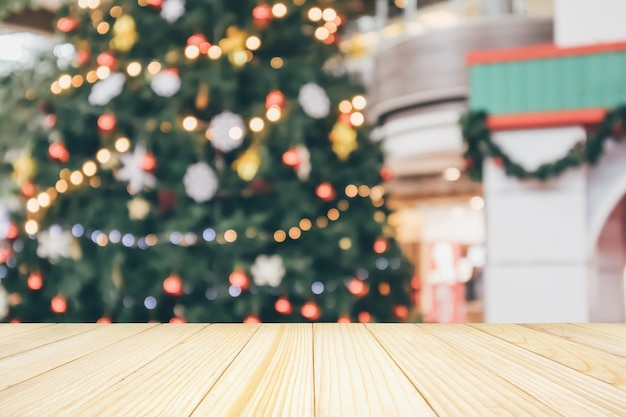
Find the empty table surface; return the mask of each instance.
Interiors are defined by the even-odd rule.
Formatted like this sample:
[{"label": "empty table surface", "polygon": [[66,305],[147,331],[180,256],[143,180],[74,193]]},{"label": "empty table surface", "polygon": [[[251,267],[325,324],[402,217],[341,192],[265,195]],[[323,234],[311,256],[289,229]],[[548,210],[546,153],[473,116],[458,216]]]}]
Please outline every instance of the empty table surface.
[{"label": "empty table surface", "polygon": [[168,417],[203,416],[280,416],[295,417],[318,416],[455,416],[626,416],[626,324],[467,324],[463,325],[399,324],[40,324],[0,324],[0,417],[89,416],[164,416]]}]

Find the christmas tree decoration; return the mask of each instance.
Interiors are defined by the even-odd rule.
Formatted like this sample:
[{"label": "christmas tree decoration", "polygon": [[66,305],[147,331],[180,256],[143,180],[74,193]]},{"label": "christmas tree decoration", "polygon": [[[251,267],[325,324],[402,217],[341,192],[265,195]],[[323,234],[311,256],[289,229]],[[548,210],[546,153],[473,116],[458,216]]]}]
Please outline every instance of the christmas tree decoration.
[{"label": "christmas tree decoration", "polygon": [[284,298],[280,298],[276,301],[275,306],[275,308],[277,312],[284,315],[288,315],[292,313],[293,309],[291,304],[288,299]]},{"label": "christmas tree decoration", "polygon": [[261,163],[261,159],[258,150],[255,148],[250,148],[244,152],[237,160],[233,162],[233,167],[237,172],[240,178],[246,181],[251,181],[256,175],[260,167]]},{"label": "christmas tree decoration", "polygon": [[466,168],[471,179],[478,181],[482,180],[483,161],[491,157],[496,166],[501,167],[507,175],[521,179],[537,179],[545,181],[559,176],[568,169],[578,167],[584,164],[595,165],[600,159],[605,151],[604,144],[612,140],[626,140],[616,127],[626,123],[626,104],[606,113],[605,118],[591,136],[573,146],[562,158],[552,162],[545,163],[530,172],[521,165],[513,161],[492,139],[487,124],[488,113],[481,111],[470,111],[461,118],[461,127],[466,148],[464,155],[466,162]]},{"label": "christmas tree decoration", "polygon": [[211,167],[206,162],[198,162],[188,167],[184,176],[183,181],[187,195],[195,201],[199,203],[208,201],[212,199],[218,189],[218,180],[217,176]]},{"label": "christmas tree decoration", "polygon": [[299,163],[296,169],[297,175],[299,179],[303,181],[308,181],[312,168],[310,161],[310,153],[307,147],[303,145],[298,145],[296,149],[299,159]]},{"label": "christmas tree decoration", "polygon": [[12,164],[13,168],[12,179],[20,186],[24,186],[29,183],[30,179],[32,178],[36,171],[36,163],[26,152],[22,152],[19,157],[14,160]]},{"label": "christmas tree decoration", "polygon": [[144,220],[149,213],[151,209],[150,203],[146,200],[140,197],[136,197],[129,201],[127,205],[130,220]]},{"label": "christmas tree decoration", "polygon": [[273,17],[272,8],[269,4],[260,4],[254,8],[252,13],[253,15],[255,25],[259,27],[259,28],[263,28],[267,27],[270,23]]},{"label": "christmas tree decoration", "polygon": [[164,0],[161,7],[162,7],[160,14],[162,18],[171,23],[175,22],[181,17],[185,14],[185,0]]},{"label": "christmas tree decoration", "polygon": [[254,283],[258,286],[263,286],[278,287],[281,283],[286,273],[282,257],[279,255],[266,256],[268,255],[259,255],[255,260],[254,264],[251,267],[251,271]]},{"label": "christmas tree decoration", "polygon": [[301,87],[298,98],[302,110],[309,116],[315,119],[322,119],[329,115],[330,109],[330,100],[324,89],[318,85],[313,83],[308,83]]},{"label": "christmas tree decoration", "polygon": [[156,158],[155,157],[152,153],[148,152],[147,152],[142,161],[142,169],[147,172],[152,173],[156,170],[157,164]]},{"label": "christmas tree decoration", "polygon": [[268,109],[272,107],[277,107],[281,109],[282,109],[285,103],[285,97],[283,93],[277,90],[270,92],[266,97],[266,109]]},{"label": "christmas tree decoration", "polygon": [[61,17],[57,22],[57,29],[62,32],[68,33],[73,31],[78,27],[79,23],[75,18],[69,17]]},{"label": "christmas tree decoration", "polygon": [[110,53],[106,52],[103,52],[97,56],[96,61],[99,66],[107,67],[108,68],[112,71],[116,70],[118,65],[117,59]]},{"label": "christmas tree decoration", "polygon": [[332,149],[341,160],[347,160],[349,156],[357,147],[357,132],[350,126],[341,122],[337,122],[330,133],[329,138],[332,143]]},{"label": "christmas tree decoration", "polygon": [[150,85],[155,94],[161,97],[171,97],[175,95],[180,90],[181,84],[181,80],[179,76],[177,71],[172,69],[167,69],[160,72],[153,77],[151,81]]},{"label": "christmas tree decoration", "polygon": [[210,92],[208,84],[202,83],[199,88],[196,97],[195,105],[198,110],[203,110],[207,108],[209,104],[210,96]]},{"label": "christmas tree decoration", "polygon": [[51,158],[60,162],[65,163],[69,161],[70,155],[64,144],[60,142],[55,142],[50,145],[48,149],[48,153]]},{"label": "christmas tree decoration", "polygon": [[89,103],[94,106],[105,106],[113,99],[122,93],[126,78],[123,73],[111,73],[106,79],[96,82],[92,88],[88,100]]},{"label": "christmas tree decoration", "polygon": [[205,55],[207,54],[211,45],[205,35],[201,34],[194,34],[188,38],[187,43],[188,46],[193,46],[197,47],[200,54]]},{"label": "christmas tree decoration", "polygon": [[322,313],[320,307],[316,303],[312,301],[307,301],[301,308],[301,312],[302,316],[309,320],[315,321],[320,318]]},{"label": "christmas tree decoration", "polygon": [[211,121],[208,132],[208,136],[211,138],[210,142],[213,147],[223,152],[227,153],[237,148],[241,145],[246,134],[246,128],[242,117],[229,111],[225,111],[214,117]]},{"label": "christmas tree decoration", "polygon": [[54,225],[49,228],[38,233],[37,238],[37,248],[36,252],[38,257],[47,259],[52,263],[56,263],[62,258],[67,258],[76,260],[81,258],[82,255],[80,247],[72,234],[69,230],[63,230],[59,225]]},{"label": "christmas tree decoration", "polygon": [[353,279],[352,279],[348,282],[347,287],[350,293],[357,297],[362,297],[366,295],[369,290],[368,286],[362,280],[355,278]]},{"label": "christmas tree decoration", "polygon": [[176,296],[181,296],[183,293],[183,283],[181,279],[178,275],[173,274],[167,277],[163,282],[163,289],[166,294]]},{"label": "christmas tree decoration", "polygon": [[158,197],[158,204],[159,214],[162,215],[169,214],[167,213],[171,212],[176,205],[177,201],[177,195],[175,191],[171,190],[159,190]]},{"label": "christmas tree decoration", "polygon": [[142,144],[138,144],[132,153],[127,153],[120,156],[120,159],[123,165],[122,168],[117,171],[116,176],[118,180],[128,182],[128,190],[130,194],[136,194],[146,187],[149,188],[153,188],[156,184],[156,178],[151,174],[143,169],[143,165],[147,152],[146,147]]},{"label": "christmas tree decoration", "polygon": [[116,19],[116,21],[113,26],[113,37],[110,42],[110,46],[114,49],[121,52],[129,52],[135,44],[137,42],[138,36],[136,29],[136,23],[132,16],[128,15],[122,15]]},{"label": "christmas tree decoration", "polygon": [[378,237],[374,243],[373,247],[373,251],[379,254],[380,254],[384,253],[387,249],[387,242],[386,238],[382,237],[379,238]]},{"label": "christmas tree decoration", "polygon": [[321,184],[316,188],[316,195],[322,200],[328,202],[334,200],[336,196],[336,193],[334,189],[330,183],[326,182],[325,182]]},{"label": "christmas tree decoration", "polygon": [[43,284],[43,280],[41,274],[38,272],[34,272],[29,275],[29,276],[27,280],[27,284],[28,288],[34,291],[40,290],[42,288]]},{"label": "christmas tree decoration", "polygon": [[244,272],[237,270],[232,272],[229,276],[229,283],[233,286],[235,286],[244,289],[248,289],[249,287],[249,281],[248,277]]},{"label": "christmas tree decoration", "polygon": [[105,113],[99,117],[97,122],[98,126],[101,130],[103,132],[107,133],[112,131],[116,128],[117,120],[114,114],[109,113]]},{"label": "christmas tree decoration", "polygon": [[50,307],[52,312],[59,314],[65,313],[67,309],[67,302],[66,298],[60,295],[56,295],[58,296],[53,297],[50,303]]}]

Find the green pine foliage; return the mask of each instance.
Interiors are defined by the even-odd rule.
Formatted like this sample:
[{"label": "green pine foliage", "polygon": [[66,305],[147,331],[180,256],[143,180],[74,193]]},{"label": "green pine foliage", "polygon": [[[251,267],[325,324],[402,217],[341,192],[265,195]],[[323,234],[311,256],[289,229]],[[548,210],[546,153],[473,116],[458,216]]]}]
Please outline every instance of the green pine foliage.
[{"label": "green pine foliage", "polygon": [[[162,17],[160,1],[102,0],[96,9],[82,8],[76,2],[60,10],[59,34],[78,50],[74,64],[56,73],[57,84],[38,92],[46,122],[40,124],[27,147],[36,169],[30,180],[35,187],[34,196],[20,196],[29,207],[15,217],[20,236],[4,239],[8,276],[1,281],[10,295],[10,311],[4,320],[56,322],[93,322],[104,316],[115,322],[169,321],[176,318],[190,322],[240,322],[250,318],[268,322],[291,322],[352,320],[397,321],[408,318],[411,267],[394,241],[386,219],[389,213],[380,194],[382,155],[379,145],[368,139],[367,129],[351,126],[339,109],[339,103],[364,93],[360,84],[342,71],[337,44],[321,42],[313,34],[325,21],[312,21],[307,14],[313,6],[341,8],[339,2],[288,1],[286,17],[253,18],[257,0],[186,0],[184,14],[171,23]],[[242,116],[247,128],[240,146],[227,152],[216,149],[206,135],[212,119],[226,111]],[[125,75],[122,92],[103,105],[90,105],[94,71],[106,61],[105,52],[113,57],[112,72]],[[215,173],[220,187],[210,200],[197,202],[189,196],[183,180],[189,166],[205,161]],[[155,184],[132,191],[121,177],[126,159],[144,145],[156,164],[140,173],[154,175]],[[330,99],[329,115],[318,119],[310,117],[298,100],[301,87],[309,82],[321,86]],[[182,83],[173,97],[160,97],[150,86],[156,72],[175,70]],[[223,53],[219,58],[184,56],[191,35],[203,35],[211,45],[220,45]],[[282,280],[276,278],[280,267],[269,267],[274,283],[261,282],[253,267],[261,255],[280,256],[284,270]],[[311,169],[308,177],[283,161],[284,153],[299,147],[308,149]],[[341,159],[328,136],[342,126],[339,142],[350,141],[350,134],[356,133],[356,149]],[[275,90],[285,95],[278,122],[267,120],[267,95]],[[113,130],[99,128],[102,114],[114,115],[117,124]],[[244,44],[249,35],[259,37],[262,46],[252,51]],[[256,133],[248,126],[251,118],[262,118],[265,127]],[[129,204],[144,205],[149,204],[145,218],[129,209]],[[324,183],[332,184],[331,196],[318,197],[318,187]],[[141,73],[133,77],[126,72],[130,63],[140,63]],[[59,82],[67,73],[76,84],[59,90]],[[199,123],[190,130],[183,127],[183,121],[192,115]],[[36,200],[43,192],[52,197],[49,205]],[[130,139],[130,150],[124,150],[122,137]],[[202,181],[194,186],[202,190],[212,184]],[[243,164],[247,175],[237,171]],[[94,162],[98,172],[89,172]]]}]

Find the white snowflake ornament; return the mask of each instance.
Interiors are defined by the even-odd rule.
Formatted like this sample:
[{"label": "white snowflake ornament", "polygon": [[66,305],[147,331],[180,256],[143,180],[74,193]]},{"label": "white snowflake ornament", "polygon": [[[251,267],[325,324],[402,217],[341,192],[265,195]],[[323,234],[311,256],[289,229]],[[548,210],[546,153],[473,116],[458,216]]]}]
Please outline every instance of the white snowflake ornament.
[{"label": "white snowflake ornament", "polygon": [[142,190],[145,187],[153,188],[156,184],[156,178],[151,174],[143,169],[142,165],[147,152],[145,146],[141,144],[138,144],[132,153],[127,153],[119,156],[123,166],[116,174],[118,180],[128,182],[128,190],[131,194],[135,194]]},{"label": "white snowflake ornament", "polygon": [[308,83],[301,87],[298,98],[300,105],[305,113],[309,116],[315,119],[321,119],[326,117],[330,111],[330,100],[324,89],[318,85],[313,83]]},{"label": "white snowflake ornament", "polygon": [[115,72],[111,74],[106,78],[95,83],[92,88],[88,100],[91,105],[98,106],[105,106],[114,98],[121,94],[126,78],[124,74]]},{"label": "white snowflake ornament", "polygon": [[231,151],[237,148],[241,145],[246,134],[246,127],[242,117],[229,111],[226,111],[212,118],[209,128],[209,134],[211,138],[211,143],[214,148],[226,153]]},{"label": "white snowflake ornament", "polygon": [[252,266],[251,271],[254,283],[258,286],[262,286],[267,285],[273,287],[277,287],[280,285],[285,274],[285,270],[282,257],[279,255],[266,256],[268,255],[259,255]]},{"label": "white snowflake ornament", "polygon": [[177,21],[185,12],[185,0],[164,0],[161,11],[160,16],[164,19],[171,23]]},{"label": "white snowflake ornament", "polygon": [[208,201],[214,196],[218,189],[218,180],[217,176],[211,167],[206,162],[198,162],[188,167],[183,179],[184,184],[187,195],[198,203]]},{"label": "white snowflake ornament", "polygon": [[36,252],[38,257],[47,259],[54,263],[63,258],[79,259],[81,256],[81,252],[80,247],[72,234],[69,230],[63,230],[59,225],[54,225],[49,228],[40,232],[37,236],[38,245]]},{"label": "white snowflake ornament", "polygon": [[176,70],[167,70],[167,69],[160,72],[153,77],[151,81],[151,87],[155,94],[161,97],[171,97],[175,95],[180,89],[181,85],[181,80]]},{"label": "white snowflake ornament", "polygon": [[305,181],[309,179],[310,174],[312,167],[310,161],[310,153],[307,147],[303,145],[298,145],[296,148],[299,158],[300,162],[296,169],[297,176],[301,181]]}]

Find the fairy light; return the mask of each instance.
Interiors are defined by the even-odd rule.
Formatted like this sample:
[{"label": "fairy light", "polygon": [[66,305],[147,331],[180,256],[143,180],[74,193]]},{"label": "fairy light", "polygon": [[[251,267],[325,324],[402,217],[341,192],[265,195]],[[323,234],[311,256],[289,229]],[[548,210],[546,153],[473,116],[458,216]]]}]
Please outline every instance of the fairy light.
[{"label": "fairy light", "polygon": [[59,86],[63,89],[67,89],[71,86],[72,78],[70,75],[66,74],[65,74],[61,76],[58,81],[59,82]]},{"label": "fairy light", "polygon": [[216,45],[212,45],[209,49],[207,53],[207,56],[211,59],[215,60],[219,59],[222,55],[222,51],[220,47]]},{"label": "fairy light", "polygon": [[362,185],[358,187],[358,195],[364,198],[369,196],[370,192],[370,188],[366,185]]},{"label": "fairy light", "polygon": [[355,112],[350,115],[350,122],[353,126],[358,127],[363,125],[365,121],[364,115],[359,112]]},{"label": "fairy light", "polygon": [[328,30],[330,34],[332,34],[336,33],[338,29],[337,25],[333,22],[328,22],[324,24],[324,27]]},{"label": "fairy light", "polygon": [[328,224],[328,218],[326,217],[321,217],[323,216],[316,218],[316,223],[317,227],[321,228],[325,228]]},{"label": "fairy light", "polygon": [[100,0],[87,0],[87,4],[89,8],[93,10],[97,9],[100,5]]},{"label": "fairy light", "polygon": [[279,230],[274,233],[274,240],[279,243],[281,243],[285,241],[286,239],[286,234],[283,230]]},{"label": "fairy light", "polygon": [[325,8],[322,13],[322,17],[326,22],[330,22],[334,20],[337,16],[337,14],[335,10],[331,8]]},{"label": "fairy light", "polygon": [[173,126],[172,125],[170,122],[166,121],[165,121],[161,123],[160,128],[160,129],[162,133],[167,133],[171,131]]},{"label": "fairy light", "polygon": [[233,61],[235,65],[239,66],[243,66],[247,61],[248,63],[248,51],[236,51],[232,56]]},{"label": "fairy light", "polygon": [[130,148],[130,140],[125,137],[121,137],[116,140],[115,144],[115,148],[118,152],[123,153],[127,152]]},{"label": "fairy light", "polygon": [[51,200],[55,200],[58,196],[58,193],[56,189],[52,187],[50,187],[46,192],[49,196]]},{"label": "fairy light", "polygon": [[28,234],[33,235],[37,233],[39,229],[39,226],[36,220],[31,219],[26,222],[24,226],[24,229]]},{"label": "fairy light", "polygon": [[146,246],[147,244],[149,247],[153,247],[154,246],[158,243],[158,239],[156,235],[154,234],[150,234],[145,237]]},{"label": "fairy light", "polygon": [[265,122],[259,117],[253,117],[249,122],[249,126],[251,131],[256,132],[260,132],[264,129],[265,125]]},{"label": "fairy light", "polygon": [[92,161],[88,161],[83,164],[82,169],[83,172],[86,176],[91,177],[95,175],[97,171],[97,167],[95,163]]},{"label": "fairy light", "polygon": [[188,45],[185,49],[185,57],[191,60],[196,59],[198,58],[200,54],[200,50],[198,46],[194,45]]},{"label": "fairy light", "polygon": [[194,131],[198,126],[198,119],[193,116],[188,116],[183,119],[183,120],[182,124],[184,129],[188,131]]},{"label": "fairy light", "polygon": [[161,70],[162,66],[158,61],[154,61],[150,62],[147,68],[148,72],[153,75],[154,75],[158,74]]},{"label": "fairy light", "polygon": [[352,106],[357,110],[361,110],[365,109],[367,102],[364,96],[360,95],[358,95],[352,98]]},{"label": "fairy light", "polygon": [[304,230],[302,231],[307,231],[311,229],[312,225],[312,221],[306,218],[304,218],[300,220],[299,225],[300,229]]},{"label": "fairy light", "polygon": [[111,158],[111,153],[108,149],[104,148],[103,148],[98,151],[96,155],[96,159],[102,164],[105,164],[109,162]]},{"label": "fairy light", "polygon": [[271,59],[270,64],[273,69],[279,69],[283,67],[284,63],[283,59],[279,57],[275,57]]},{"label": "fairy light", "polygon": [[276,3],[272,8],[272,13],[276,18],[280,18],[284,17],[287,13],[287,7],[282,3]]},{"label": "fairy light", "polygon": [[83,180],[84,176],[83,175],[80,171],[73,171],[70,177],[70,182],[75,185],[80,185]]},{"label": "fairy light", "polygon": [[244,131],[239,127],[235,126],[236,127],[231,127],[228,132],[228,136],[234,141],[238,141],[242,139],[244,135]]},{"label": "fairy light", "polygon": [[85,78],[86,78],[87,82],[92,83],[96,83],[94,82],[98,81],[98,76],[96,71],[94,70],[92,70],[88,72]]},{"label": "fairy light", "polygon": [[68,189],[68,185],[66,181],[62,179],[61,179],[57,181],[55,185],[55,189],[60,193],[65,193]]},{"label": "fairy light", "polygon": [[32,213],[36,213],[39,211],[40,207],[37,198],[32,198],[28,200],[26,206],[27,210]]},{"label": "fairy light", "polygon": [[49,206],[51,202],[50,196],[46,193],[42,193],[38,195],[37,200],[38,204],[42,207],[44,207],[44,208]]},{"label": "fairy light", "polygon": [[301,236],[301,231],[299,228],[294,226],[289,229],[289,237],[294,240],[299,239]]},{"label": "fairy light", "polygon": [[386,220],[386,216],[384,212],[380,211],[376,211],[373,217],[376,222],[380,223],[384,223]]},{"label": "fairy light", "polygon": [[106,34],[109,30],[110,29],[110,25],[106,22],[100,22],[97,26],[97,28],[96,29],[99,34],[102,35]]},{"label": "fairy light", "polygon": [[346,196],[353,198],[357,196],[358,192],[358,187],[355,185],[351,184],[351,185],[346,186],[345,191]]},{"label": "fairy light", "polygon": [[105,79],[110,75],[111,71],[108,67],[104,66],[100,66],[96,71],[96,73],[97,77],[101,80]]},{"label": "fairy light", "polygon": [[330,32],[324,27],[320,27],[316,29],[314,34],[317,39],[323,41],[327,39],[330,35]]},{"label": "fairy light", "polygon": [[308,17],[311,21],[316,22],[320,21],[323,17],[323,13],[321,9],[317,7],[312,7],[308,12]]},{"label": "fairy light", "polygon": [[51,85],[50,89],[53,94],[60,94],[62,91],[62,89],[58,81],[54,81]]},{"label": "fairy light", "polygon": [[80,75],[75,75],[72,79],[71,84],[74,88],[78,88],[83,85],[84,81],[84,78]]},{"label": "fairy light", "polygon": [[332,208],[328,210],[327,215],[328,219],[332,221],[337,221],[340,215],[339,210],[336,209],[336,208]]},{"label": "fairy light", "polygon": [[351,248],[352,244],[352,243],[351,239],[347,237],[344,237],[339,240],[339,247],[343,250],[348,250]]},{"label": "fairy light", "polygon": [[226,231],[225,230],[224,237],[225,241],[229,243],[235,242],[237,238],[237,232],[234,230],[230,229]]},{"label": "fairy light", "polygon": [[111,17],[116,18],[120,17],[122,15],[123,11],[122,7],[118,6],[113,6],[115,7],[112,7],[109,13],[110,13]]},{"label": "fairy light", "polygon": [[246,43],[246,47],[249,49],[253,51],[259,49],[261,45],[261,39],[256,36],[251,36],[247,38]]},{"label": "fairy light", "polygon": [[345,113],[350,113],[352,110],[352,105],[350,101],[346,100],[342,100],[339,104],[339,108],[340,112]]},{"label": "fairy light", "polygon": [[280,108],[276,106],[271,106],[267,111],[266,116],[268,120],[272,122],[276,122],[280,120],[281,116],[281,112]]},{"label": "fairy light", "polygon": [[142,68],[141,64],[137,62],[132,62],[130,63],[129,63],[126,69],[127,72],[129,76],[135,77],[141,74]]},{"label": "fairy light", "polygon": [[97,176],[95,176],[91,178],[90,177],[89,184],[92,188],[96,188],[100,187],[101,183],[101,178]]}]

